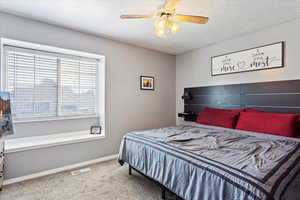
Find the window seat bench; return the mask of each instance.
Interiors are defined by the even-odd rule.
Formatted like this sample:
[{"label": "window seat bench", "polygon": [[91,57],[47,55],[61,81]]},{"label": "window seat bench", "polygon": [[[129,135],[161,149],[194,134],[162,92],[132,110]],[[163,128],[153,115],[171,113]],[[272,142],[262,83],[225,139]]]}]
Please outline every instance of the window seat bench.
[{"label": "window seat bench", "polygon": [[85,130],[87,131],[70,132],[66,133],[52,134],[41,136],[37,136],[18,138],[13,138],[5,140],[4,154],[5,153],[11,153],[16,152],[36,149],[49,147],[53,146],[69,144],[83,142],[92,141],[105,138],[105,134],[96,134],[92,135],[89,130]]}]

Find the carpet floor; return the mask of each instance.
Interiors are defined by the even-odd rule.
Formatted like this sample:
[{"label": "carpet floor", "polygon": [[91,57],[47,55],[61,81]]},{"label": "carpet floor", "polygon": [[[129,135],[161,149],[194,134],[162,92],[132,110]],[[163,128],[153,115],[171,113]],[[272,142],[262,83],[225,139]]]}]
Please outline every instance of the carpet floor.
[{"label": "carpet floor", "polygon": [[[161,188],[153,182],[133,171],[132,176],[128,175],[128,166],[121,167],[116,160],[111,161],[90,165],[91,171],[78,175],[72,176],[69,171],[59,173],[31,180],[9,185],[4,187],[2,192],[0,192],[0,200],[123,200],[127,199],[132,200],[161,200]],[[170,200],[176,199],[176,197],[170,193],[167,193],[167,199]]]}]

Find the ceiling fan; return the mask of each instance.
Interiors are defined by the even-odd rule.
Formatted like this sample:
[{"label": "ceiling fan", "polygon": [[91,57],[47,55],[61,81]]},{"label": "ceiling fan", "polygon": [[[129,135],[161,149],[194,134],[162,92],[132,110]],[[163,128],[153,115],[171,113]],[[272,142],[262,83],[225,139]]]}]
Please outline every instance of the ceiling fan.
[{"label": "ceiling fan", "polygon": [[137,15],[121,15],[120,18],[123,19],[138,19],[151,18],[155,18],[155,32],[158,37],[166,37],[166,34],[172,33],[174,34],[179,30],[180,26],[179,24],[174,21],[190,22],[191,23],[204,24],[208,22],[208,17],[177,14],[175,11],[176,5],[181,1],[179,0],[166,0],[166,1],[163,7],[158,10],[155,14]]}]

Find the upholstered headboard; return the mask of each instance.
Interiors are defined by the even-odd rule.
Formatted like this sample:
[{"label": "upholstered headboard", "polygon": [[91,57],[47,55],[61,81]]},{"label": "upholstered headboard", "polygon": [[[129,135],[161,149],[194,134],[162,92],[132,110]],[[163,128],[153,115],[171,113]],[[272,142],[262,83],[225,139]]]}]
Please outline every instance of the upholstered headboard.
[{"label": "upholstered headboard", "polygon": [[262,111],[284,113],[300,113],[300,80],[290,80],[288,81],[281,81],[267,82],[243,84],[212,86],[189,88],[185,88],[184,91],[189,93],[192,98],[188,100],[184,100],[184,112],[197,113],[206,107],[222,108],[227,109],[250,108],[258,109]]}]

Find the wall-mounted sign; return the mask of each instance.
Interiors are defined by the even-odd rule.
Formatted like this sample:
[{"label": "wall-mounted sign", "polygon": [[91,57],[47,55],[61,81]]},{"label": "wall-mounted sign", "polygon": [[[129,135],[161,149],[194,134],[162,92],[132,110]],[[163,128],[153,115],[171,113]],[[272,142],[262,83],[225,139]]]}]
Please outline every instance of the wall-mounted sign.
[{"label": "wall-mounted sign", "polygon": [[249,49],[217,56],[211,57],[211,72],[212,76],[216,75],[236,73],[240,72],[260,70],[275,68],[284,67],[284,42],[278,42],[280,43],[271,44],[254,48]]}]

